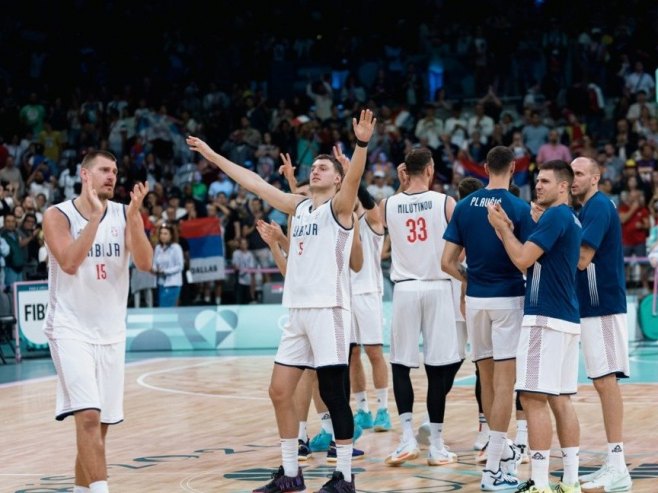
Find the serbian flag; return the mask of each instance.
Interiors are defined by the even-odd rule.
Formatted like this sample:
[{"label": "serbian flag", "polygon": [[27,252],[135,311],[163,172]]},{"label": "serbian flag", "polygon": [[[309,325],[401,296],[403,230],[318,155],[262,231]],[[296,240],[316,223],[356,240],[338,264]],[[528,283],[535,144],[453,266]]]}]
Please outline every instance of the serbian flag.
[{"label": "serbian flag", "polygon": [[513,176],[513,181],[517,186],[521,187],[530,184],[530,165],[531,163],[530,156],[523,156],[515,159],[515,168]]},{"label": "serbian flag", "polygon": [[190,262],[188,282],[195,283],[225,279],[224,245],[219,218],[199,218],[197,219],[185,220],[180,222],[180,235],[187,240],[189,247],[189,256]]},{"label": "serbian flag", "polygon": [[479,164],[471,160],[468,156],[464,155],[464,153],[460,153],[460,155],[458,159],[464,171],[464,176],[472,176],[479,179],[483,181],[485,185],[488,184],[489,178],[484,168],[484,163]]}]

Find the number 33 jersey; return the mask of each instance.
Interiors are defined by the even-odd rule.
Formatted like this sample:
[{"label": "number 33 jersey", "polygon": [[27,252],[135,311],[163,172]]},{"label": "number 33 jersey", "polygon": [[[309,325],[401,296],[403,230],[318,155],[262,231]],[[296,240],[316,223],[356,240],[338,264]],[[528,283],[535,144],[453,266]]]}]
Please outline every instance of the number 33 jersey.
[{"label": "number 33 jersey", "polygon": [[[111,344],[125,340],[127,304],[129,284],[129,257],[125,243],[126,216],[124,205],[114,202],[108,201],[106,211],[99,225],[91,248],[75,274],[71,275],[64,272],[52,253],[48,250],[49,273],[48,280],[49,301],[44,326],[44,332],[50,339],[75,339],[97,344]],[[72,237],[77,239],[88,222],[77,209],[72,201],[66,201],[55,206],[68,220]]]},{"label": "number 33 jersey", "polygon": [[401,193],[391,196],[386,200],[385,209],[385,219],[391,242],[391,253],[392,259],[390,279],[394,282],[399,282],[409,280],[429,280],[450,279],[449,275],[442,271],[440,263],[445,243],[443,235],[447,226],[445,206],[447,198],[445,194],[431,191],[416,193]]}]

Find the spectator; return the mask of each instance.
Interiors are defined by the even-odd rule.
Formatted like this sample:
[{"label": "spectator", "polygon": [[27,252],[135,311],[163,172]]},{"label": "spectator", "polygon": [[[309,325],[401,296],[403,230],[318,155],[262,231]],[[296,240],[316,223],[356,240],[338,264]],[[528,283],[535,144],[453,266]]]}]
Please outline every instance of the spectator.
[{"label": "spectator", "polygon": [[655,94],[655,82],[652,76],[644,71],[644,64],[640,61],[636,61],[634,65],[634,71],[625,77],[625,93],[632,98],[637,98],[639,91],[644,91],[649,100],[654,100]]},{"label": "spectator", "polygon": [[242,237],[239,241],[239,248],[233,252],[231,262],[236,274],[236,304],[247,304],[253,302],[256,298],[256,279],[254,270],[256,267],[256,259],[253,253],[248,248],[248,240]]},{"label": "spectator", "polygon": [[[24,280],[23,271],[28,259],[28,253],[27,246],[32,238],[28,237],[23,237],[18,230],[18,226],[16,216],[12,213],[5,215],[4,222],[4,226],[0,232],[0,236],[6,241],[9,246],[9,252],[5,259],[5,291],[10,292],[14,283]],[[37,232],[33,233],[36,237]]]},{"label": "spectator", "polygon": [[[645,204],[645,197],[641,190],[637,189],[630,191],[622,191],[620,197],[621,203],[618,210],[622,226],[622,240],[624,255],[627,258],[644,258],[647,256],[646,243],[650,226],[650,216],[649,211]],[[648,293],[649,289],[648,284],[648,273],[645,264],[634,262],[626,263],[627,267],[627,281],[633,282],[640,281],[642,289]],[[636,272],[639,271],[639,279],[636,279]]]},{"label": "spectator", "polygon": [[369,186],[368,184],[367,190],[376,202],[377,203],[382,200],[393,195],[395,191],[386,181],[386,173],[382,170],[378,170],[373,173],[373,181]]},{"label": "spectator", "polygon": [[182,248],[178,242],[176,228],[171,225],[168,224],[160,226],[158,233],[158,243],[155,248],[153,260],[153,269],[152,273],[156,276],[158,289],[158,307],[174,307],[178,305],[181,289],[183,283],[184,257]]},{"label": "spectator", "polygon": [[540,146],[536,157],[537,163],[540,167],[545,162],[556,160],[561,160],[568,163],[572,161],[572,157],[568,147],[560,143],[557,130],[549,130],[548,137],[548,142]]},{"label": "spectator", "polygon": [[529,124],[524,125],[522,132],[524,144],[531,153],[532,157],[534,158],[538,155],[540,147],[547,142],[549,135],[549,130],[542,122],[539,112],[532,111]]}]

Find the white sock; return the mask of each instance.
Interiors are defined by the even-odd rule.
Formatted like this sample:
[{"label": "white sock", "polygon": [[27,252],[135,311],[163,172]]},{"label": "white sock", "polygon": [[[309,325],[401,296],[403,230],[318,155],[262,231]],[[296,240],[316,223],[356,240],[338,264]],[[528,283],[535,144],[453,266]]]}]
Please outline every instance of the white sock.
[{"label": "white sock", "polygon": [[548,476],[550,457],[550,449],[548,450],[536,450],[530,451],[531,465],[531,477],[538,489],[549,487],[549,474]]},{"label": "white sock", "polygon": [[607,463],[614,467],[617,471],[624,471],[627,467],[625,461],[625,456],[624,452],[623,441],[618,443],[608,443]]},{"label": "white sock", "polygon": [[430,423],[430,444],[441,450],[444,446],[442,437],[443,423]]},{"label": "white sock", "polygon": [[327,433],[331,434],[333,438],[333,427],[331,419],[329,412],[324,412],[319,414],[322,429]]},{"label": "white sock", "polygon": [[345,480],[351,482],[352,473],[351,470],[351,465],[353,448],[353,444],[337,444],[336,447],[337,461],[336,466],[336,470],[342,472]]},{"label": "white sock", "polygon": [[403,442],[414,438],[413,423],[413,416],[411,412],[407,412],[409,413],[404,413],[399,416],[402,429],[402,436]]},{"label": "white sock", "polygon": [[485,416],[484,413],[479,413],[478,419],[479,421],[479,431],[482,431],[489,432],[489,427]]},{"label": "white sock", "polygon": [[89,489],[90,493],[109,493],[109,490],[107,481],[97,481],[92,483],[91,482]]},{"label": "white sock", "polygon": [[361,410],[368,413],[369,409],[366,390],[361,392],[357,392],[353,393],[357,407],[358,410]]},{"label": "white sock", "polygon": [[384,388],[380,389],[376,389],[376,393],[378,409],[388,409],[388,388]]},{"label": "white sock", "polygon": [[518,445],[523,445],[528,446],[527,429],[527,420],[517,420],[517,432],[515,442]]},{"label": "white sock", "polygon": [[88,493],[90,492],[89,488],[82,486],[74,485],[73,493]]},{"label": "white sock", "polygon": [[301,421],[299,422],[298,435],[298,439],[300,439],[305,442],[308,441],[307,426],[307,422],[305,421]]},{"label": "white sock", "polygon": [[296,477],[298,473],[298,444],[296,439],[282,439],[280,440],[282,456],[282,463],[284,470],[284,474],[289,477]]},{"label": "white sock", "polygon": [[496,473],[500,467],[500,461],[502,457],[504,449],[507,445],[506,436],[505,432],[491,430],[489,437],[489,443],[487,447],[487,459],[485,468]]},{"label": "white sock", "polygon": [[578,482],[579,460],[579,447],[568,447],[562,448],[563,462],[563,477],[562,481],[567,485],[572,485]]}]

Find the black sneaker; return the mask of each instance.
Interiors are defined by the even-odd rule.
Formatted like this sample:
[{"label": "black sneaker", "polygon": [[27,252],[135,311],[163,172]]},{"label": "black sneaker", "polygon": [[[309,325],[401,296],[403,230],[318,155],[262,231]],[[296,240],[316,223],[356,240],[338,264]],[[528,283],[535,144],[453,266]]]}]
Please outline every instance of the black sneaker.
[{"label": "black sneaker", "polygon": [[[337,457],[336,444],[333,440],[330,443],[329,449],[327,453],[326,461],[329,463],[333,463],[337,462]],[[352,454],[352,460],[357,460],[363,458],[365,454],[363,450],[357,449],[353,447]]]},{"label": "black sneaker", "polygon": [[322,486],[322,487],[317,493],[356,493],[354,481],[354,476],[352,473],[351,482],[345,480],[342,472],[338,471],[334,471],[330,480]]},{"label": "black sneaker", "polygon": [[298,460],[301,461],[306,461],[312,454],[310,447],[309,442],[305,442],[301,439],[298,439]]},{"label": "black sneaker", "polygon": [[301,492],[306,490],[302,473],[301,468],[298,469],[297,477],[291,477],[285,476],[283,466],[280,466],[278,470],[272,473],[272,481],[262,487],[252,490],[255,493],[274,493]]}]

